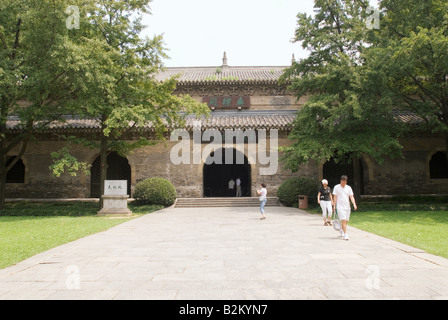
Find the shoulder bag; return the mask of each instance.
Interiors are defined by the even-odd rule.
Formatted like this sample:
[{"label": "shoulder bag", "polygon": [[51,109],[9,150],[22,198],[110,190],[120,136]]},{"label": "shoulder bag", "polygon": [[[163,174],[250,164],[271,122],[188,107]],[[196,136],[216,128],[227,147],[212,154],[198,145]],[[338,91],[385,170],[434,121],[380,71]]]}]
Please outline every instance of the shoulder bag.
[{"label": "shoulder bag", "polygon": [[335,209],[335,214],[333,222],[333,226],[334,230],[339,231],[341,230],[342,226],[341,227],[341,222],[338,216],[337,209]]}]

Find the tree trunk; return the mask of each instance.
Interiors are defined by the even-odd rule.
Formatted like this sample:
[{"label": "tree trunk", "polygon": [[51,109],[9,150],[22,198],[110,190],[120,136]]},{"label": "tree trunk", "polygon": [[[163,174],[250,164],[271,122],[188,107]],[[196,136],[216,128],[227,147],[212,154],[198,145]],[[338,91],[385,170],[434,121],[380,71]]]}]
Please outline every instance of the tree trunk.
[{"label": "tree trunk", "polygon": [[448,164],[448,133],[445,137],[445,144],[446,142],[445,150],[446,160],[447,166]]},{"label": "tree trunk", "polygon": [[107,137],[102,134],[101,138],[100,157],[100,207],[100,211],[103,207],[103,202],[102,197],[104,194],[105,188],[104,184],[107,179],[107,168],[108,146],[108,141]]},{"label": "tree trunk", "polygon": [[4,96],[0,101],[0,160],[0,210],[3,210],[5,206],[6,190],[6,176],[7,172],[6,167],[7,152],[6,147],[6,134],[7,112],[7,106],[6,108],[7,102]]},{"label": "tree trunk", "polygon": [[[6,188],[6,178],[7,174],[6,167],[6,155],[7,154],[2,151],[0,151],[0,200],[0,211],[4,209],[5,208]],[[2,146],[0,143],[0,148],[2,148]],[[0,149],[0,150],[4,150],[2,149]],[[2,215],[1,212],[0,215]]]},{"label": "tree trunk", "polygon": [[361,201],[361,185],[362,181],[361,174],[362,174],[360,166],[360,161],[359,157],[353,157],[353,170],[354,178],[353,189],[355,200],[358,205]]}]

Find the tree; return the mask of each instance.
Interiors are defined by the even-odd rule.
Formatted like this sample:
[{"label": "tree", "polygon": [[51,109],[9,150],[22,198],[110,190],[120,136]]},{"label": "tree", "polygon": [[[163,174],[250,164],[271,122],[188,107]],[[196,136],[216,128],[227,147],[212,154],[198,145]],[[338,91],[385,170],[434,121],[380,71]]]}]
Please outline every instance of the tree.
[{"label": "tree", "polygon": [[298,170],[299,166],[311,159],[318,162],[327,161],[333,158],[338,162],[346,160],[353,161],[354,171],[354,191],[358,200],[360,195],[360,176],[359,159],[365,154],[380,163],[387,157],[401,156],[401,147],[398,140],[399,130],[392,114],[393,97],[387,88],[385,75],[368,66],[379,62],[373,58],[367,62],[365,55],[366,50],[375,42],[377,32],[366,27],[368,1],[330,0],[315,0],[316,11],[314,17],[299,13],[295,42],[302,42],[302,47],[310,51],[309,57],[293,64],[286,72],[282,80],[292,81],[290,88],[299,98],[307,94],[310,98],[299,112],[289,137],[293,142],[291,146],[283,148],[285,165],[294,171]]},{"label": "tree", "polygon": [[448,0],[434,0],[398,1],[384,0],[380,3],[383,14],[381,31],[378,44],[369,49],[368,56],[375,56],[381,63],[376,66],[385,75],[388,87],[396,98],[396,106],[401,109],[413,111],[423,119],[424,129],[437,135],[445,137],[447,162],[448,162]]},{"label": "tree", "polygon": [[[150,124],[160,136],[167,126],[181,123],[185,114],[192,112],[206,113],[207,108],[188,97],[176,97],[172,95],[175,88],[175,78],[160,84],[153,77],[162,67],[161,59],[165,57],[162,36],[141,39],[140,34],[144,27],[139,16],[149,12],[149,0],[119,1],[69,0],[0,0],[0,208],[4,206],[6,174],[26,151],[27,144],[39,132],[55,121],[64,122],[69,115],[95,119],[101,128],[100,144],[77,137],[68,137],[68,146],[75,141],[101,149],[101,178],[106,178],[107,152],[117,151],[122,155],[151,142],[143,137],[132,143],[128,143],[123,139],[131,130],[137,131]],[[87,165],[81,163],[70,154],[70,149],[66,147],[53,154],[56,158],[52,170],[57,176],[68,170],[74,176],[81,168],[87,171]],[[20,133],[15,136],[7,135],[7,121],[12,117],[19,120],[15,129],[20,129]],[[17,150],[15,159],[7,164],[7,156]]]},{"label": "tree", "polygon": [[[4,207],[5,199],[5,186],[7,173],[20,159],[26,150],[28,143],[40,129],[47,127],[50,122],[62,120],[60,116],[67,113],[66,104],[70,101],[75,102],[78,83],[70,76],[70,72],[75,65],[66,57],[76,56],[75,48],[71,44],[65,22],[66,18],[65,9],[69,5],[67,0],[20,0],[14,1],[0,0],[0,209]],[[10,116],[15,116],[18,122],[16,129],[21,129],[20,133],[14,136],[7,136],[7,121]],[[15,150],[15,158],[7,164],[7,156]]]},{"label": "tree", "polygon": [[[182,124],[186,114],[207,115],[209,110],[205,104],[200,104],[188,96],[177,97],[173,95],[176,83],[174,78],[162,83],[155,79],[155,74],[162,69],[162,58],[166,57],[162,36],[140,38],[144,27],[141,23],[141,15],[148,13],[150,0],[128,1],[91,1],[84,0],[80,10],[82,17],[79,30],[73,30],[81,48],[87,43],[86,49],[89,54],[85,59],[86,64],[78,64],[79,81],[83,82],[83,89],[78,92],[78,96],[73,113],[96,121],[101,129],[100,137],[93,140],[78,139],[78,141],[100,149],[100,192],[104,195],[104,182],[107,176],[107,157],[110,152],[115,151],[124,157],[134,149],[156,143],[142,134],[136,142],[126,142],[129,132],[138,133],[147,126],[151,126],[160,139],[167,128]],[[78,161],[65,152],[55,153],[58,158],[53,168],[58,176],[68,165],[69,169],[78,167]]]}]

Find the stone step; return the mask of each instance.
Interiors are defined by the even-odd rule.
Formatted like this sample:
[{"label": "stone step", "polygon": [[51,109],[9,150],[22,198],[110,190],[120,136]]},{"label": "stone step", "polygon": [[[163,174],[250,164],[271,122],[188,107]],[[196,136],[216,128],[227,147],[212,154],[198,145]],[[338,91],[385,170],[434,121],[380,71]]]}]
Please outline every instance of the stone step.
[{"label": "stone step", "polygon": [[[259,207],[260,203],[257,197],[251,198],[179,198],[176,200],[175,207],[178,208],[209,207]],[[281,206],[281,205],[277,198],[272,197],[268,197],[268,200],[266,206]]]}]

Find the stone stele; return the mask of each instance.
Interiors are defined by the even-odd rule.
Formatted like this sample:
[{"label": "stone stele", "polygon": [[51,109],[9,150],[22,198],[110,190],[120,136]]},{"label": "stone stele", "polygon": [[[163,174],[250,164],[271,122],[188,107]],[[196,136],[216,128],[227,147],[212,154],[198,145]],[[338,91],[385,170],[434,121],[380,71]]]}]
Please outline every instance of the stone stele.
[{"label": "stone stele", "polygon": [[131,216],[132,214],[128,207],[128,200],[129,196],[127,193],[127,180],[106,180],[105,183],[104,195],[102,197],[103,207],[98,213],[98,215],[107,216],[105,215],[120,216]]}]

